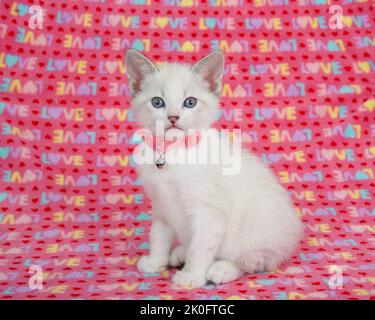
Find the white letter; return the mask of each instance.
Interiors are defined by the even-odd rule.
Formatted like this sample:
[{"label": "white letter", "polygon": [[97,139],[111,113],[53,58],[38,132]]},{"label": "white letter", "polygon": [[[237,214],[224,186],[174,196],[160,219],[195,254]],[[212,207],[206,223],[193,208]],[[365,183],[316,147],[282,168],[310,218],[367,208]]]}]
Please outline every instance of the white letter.
[{"label": "white letter", "polygon": [[329,13],[333,15],[329,18],[329,24],[328,22],[330,29],[336,30],[334,29],[343,29],[342,18],[342,10],[341,6],[337,5],[331,5],[329,9]]},{"label": "white letter", "polygon": [[34,274],[30,277],[29,282],[29,288],[32,290],[39,289],[37,290],[42,290],[43,288],[43,271],[41,267],[37,265],[31,265],[28,272],[31,274]]}]

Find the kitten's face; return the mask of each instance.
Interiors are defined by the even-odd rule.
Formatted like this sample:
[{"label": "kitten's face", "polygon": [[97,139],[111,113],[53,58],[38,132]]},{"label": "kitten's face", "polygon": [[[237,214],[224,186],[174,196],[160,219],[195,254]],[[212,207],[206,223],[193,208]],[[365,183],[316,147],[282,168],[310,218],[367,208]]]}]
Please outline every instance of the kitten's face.
[{"label": "kitten's face", "polygon": [[129,50],[126,55],[126,63],[130,89],[133,96],[132,106],[138,122],[145,128],[155,132],[157,120],[162,123],[166,131],[181,130],[185,132],[189,129],[202,129],[209,128],[214,121],[217,114],[218,108],[221,77],[223,70],[223,56],[220,51],[212,53],[192,67],[187,65],[167,63],[157,67],[139,53],[133,50]]}]

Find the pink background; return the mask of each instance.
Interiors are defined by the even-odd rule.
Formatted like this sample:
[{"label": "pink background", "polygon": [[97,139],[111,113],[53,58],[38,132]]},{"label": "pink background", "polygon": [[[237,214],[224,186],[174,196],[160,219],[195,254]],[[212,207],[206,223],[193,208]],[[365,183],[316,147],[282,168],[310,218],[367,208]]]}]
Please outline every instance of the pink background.
[{"label": "pink background", "polygon": [[[337,1],[318,4],[314,1],[203,1],[199,6],[197,1],[157,1],[153,4],[134,4],[130,1],[7,1],[0,1],[0,125],[0,299],[53,299],[284,299],[374,299],[374,106],[374,12],[370,1]],[[225,72],[221,115],[216,126],[220,128],[241,128],[248,138],[248,147],[270,165],[288,191],[306,227],[306,235],[294,257],[277,271],[267,274],[251,274],[225,285],[186,290],[174,287],[170,279],[173,270],[158,274],[139,274],[135,267],[136,259],[148,250],[148,232],[151,208],[130,158],[134,144],[131,136],[136,127],[132,113],[128,113],[129,101],[123,56],[129,46],[138,49],[154,60],[193,63],[214,49],[221,48],[225,52],[227,67]],[[328,29],[329,7],[332,3],[341,5],[344,17],[342,30]],[[46,13],[42,30],[29,28],[30,4],[40,4]],[[29,289],[30,265],[40,265],[44,273],[43,290]],[[339,278],[341,273],[343,288],[329,288],[328,281]],[[331,271],[336,264],[340,272]]]}]

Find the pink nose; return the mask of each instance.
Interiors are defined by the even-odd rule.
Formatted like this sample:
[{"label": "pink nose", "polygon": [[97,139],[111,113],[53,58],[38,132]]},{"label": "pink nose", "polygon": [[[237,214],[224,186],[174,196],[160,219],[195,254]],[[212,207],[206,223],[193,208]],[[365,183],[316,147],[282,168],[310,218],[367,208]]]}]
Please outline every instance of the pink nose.
[{"label": "pink nose", "polygon": [[174,124],[178,121],[179,117],[180,116],[168,116],[169,121],[173,124]]}]

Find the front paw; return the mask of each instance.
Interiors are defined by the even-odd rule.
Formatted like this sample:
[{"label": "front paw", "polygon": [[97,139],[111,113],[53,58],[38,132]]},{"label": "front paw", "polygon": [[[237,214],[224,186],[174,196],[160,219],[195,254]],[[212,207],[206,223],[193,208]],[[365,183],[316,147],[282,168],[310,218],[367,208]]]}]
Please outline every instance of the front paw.
[{"label": "front paw", "polygon": [[151,273],[156,273],[165,270],[166,266],[155,259],[149,256],[143,256],[138,260],[137,265],[137,267],[138,271],[142,272]]},{"label": "front paw", "polygon": [[170,256],[169,263],[170,266],[174,267],[178,267],[182,266],[185,262],[186,248],[182,245],[178,245],[172,252]]},{"label": "front paw", "polygon": [[205,285],[206,284],[206,280],[204,276],[202,277],[193,274],[182,270],[176,272],[172,279],[173,283],[174,283],[179,286],[191,289],[201,287]]}]

